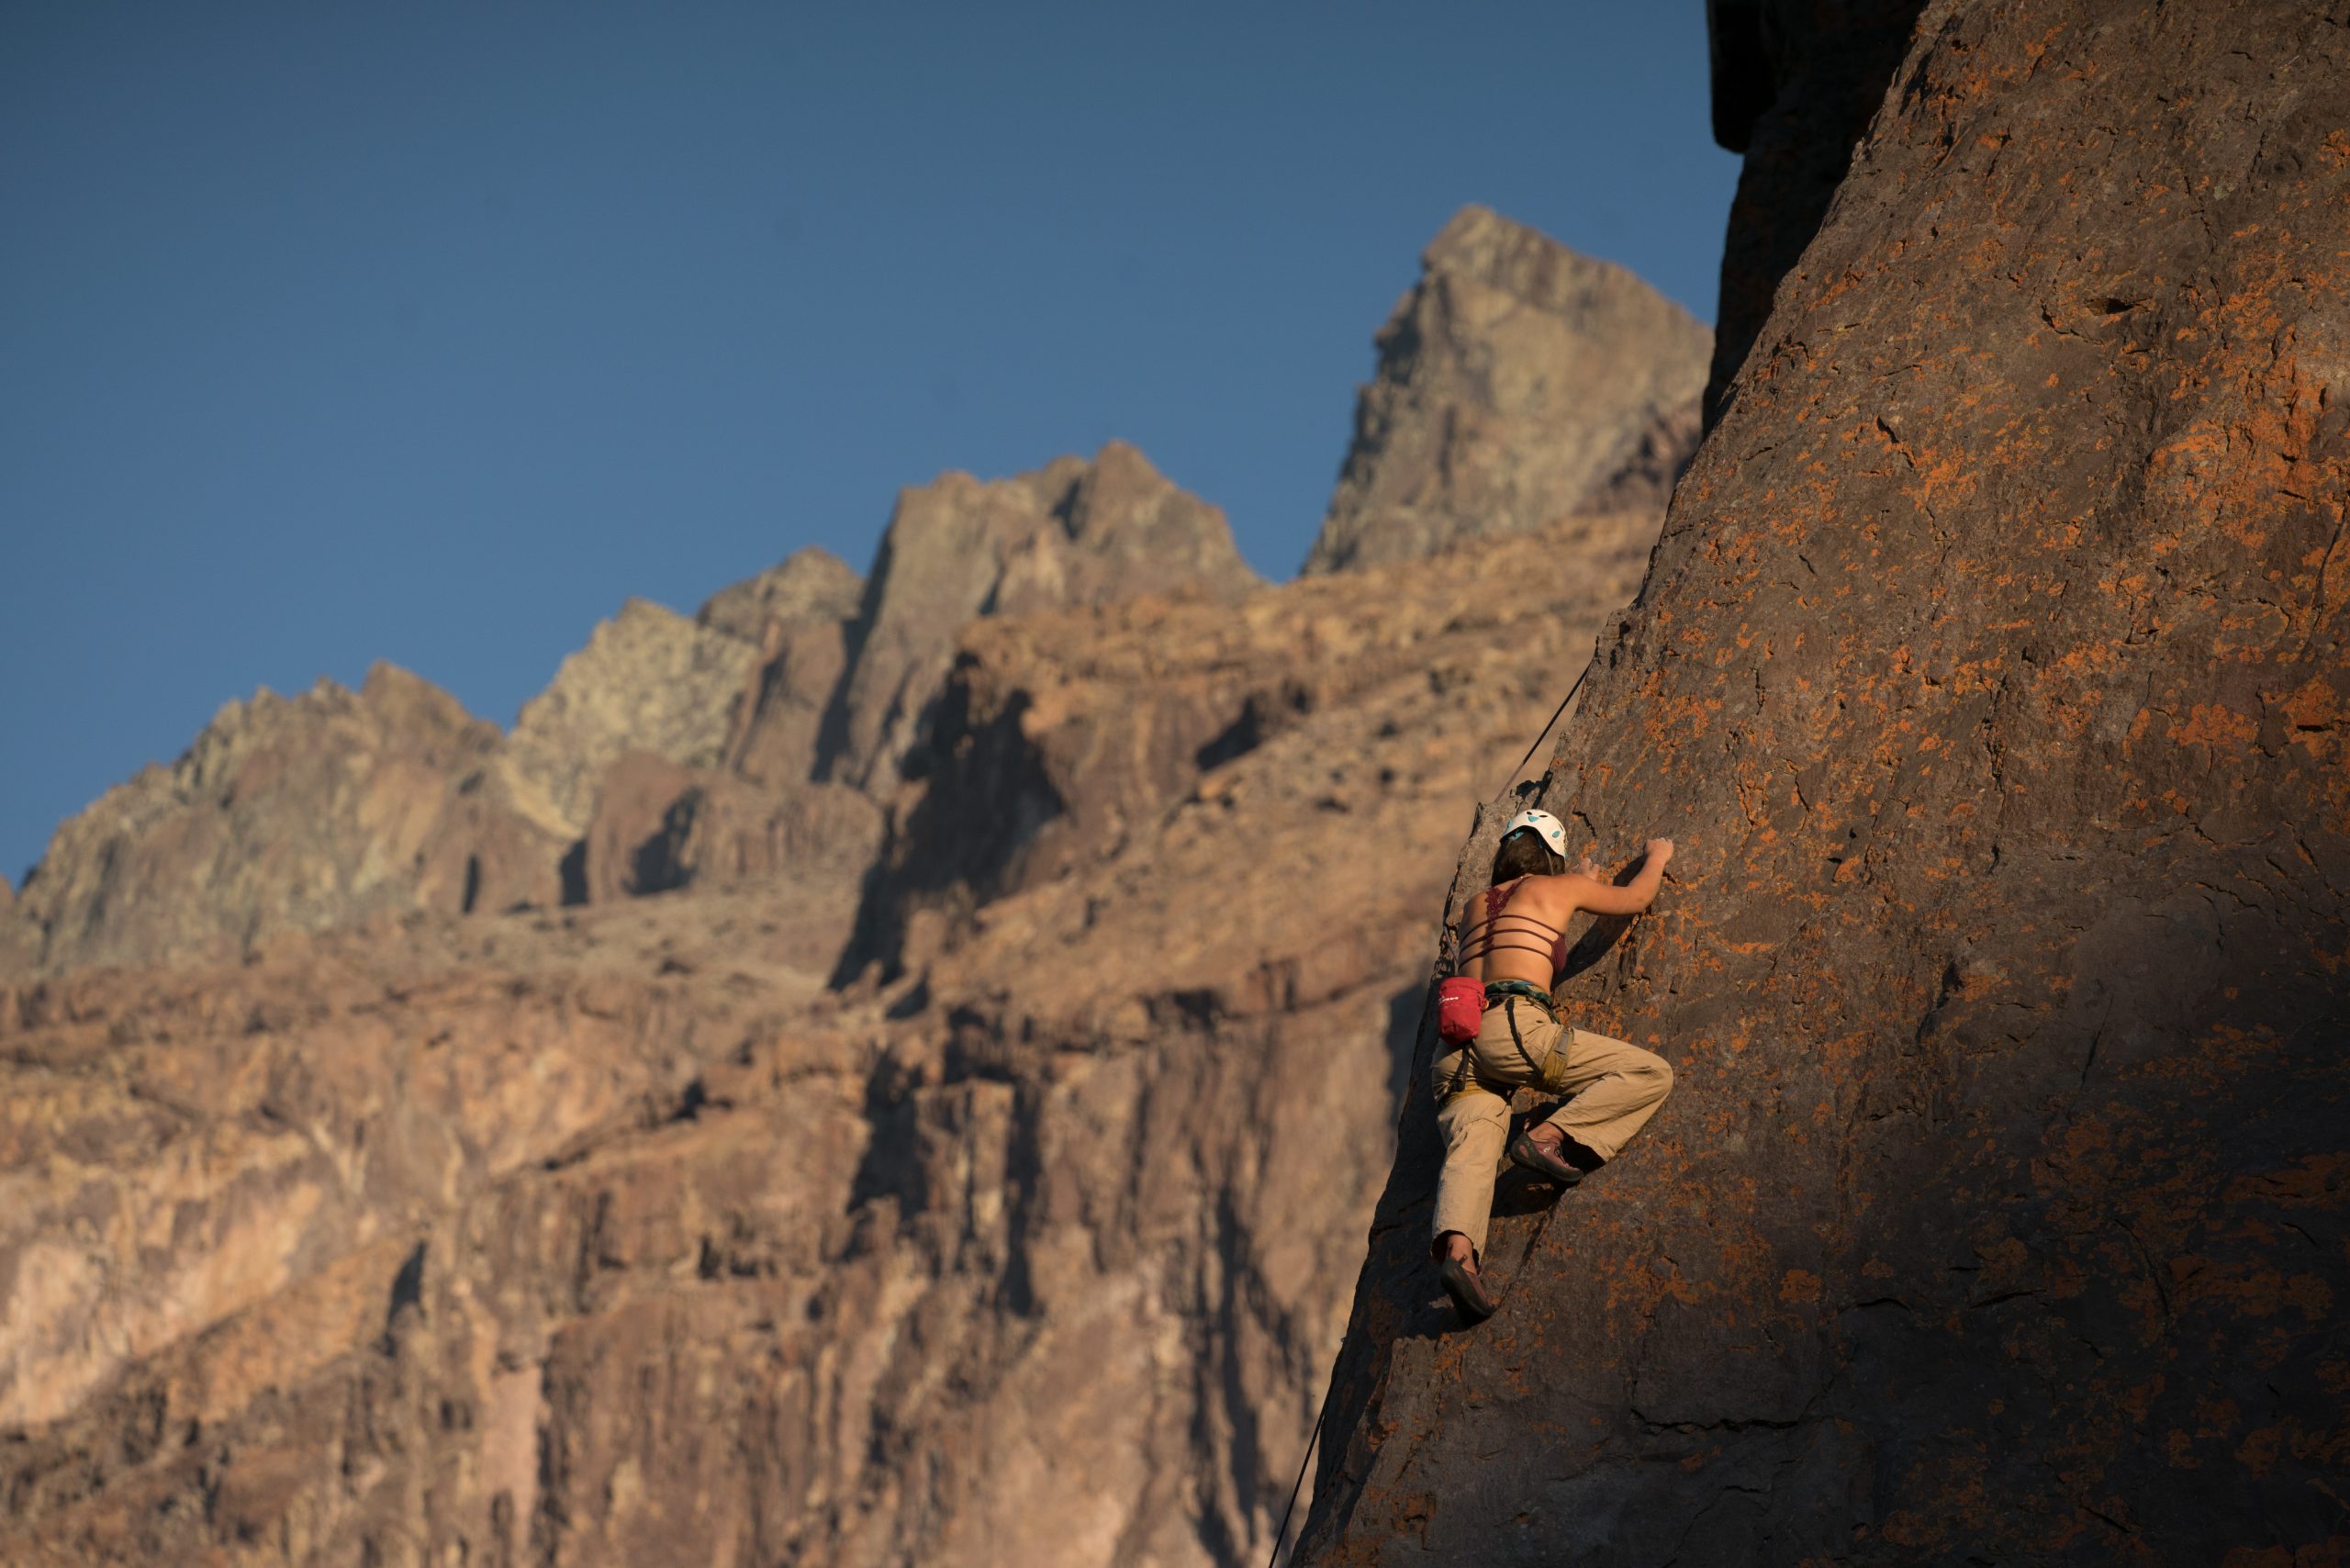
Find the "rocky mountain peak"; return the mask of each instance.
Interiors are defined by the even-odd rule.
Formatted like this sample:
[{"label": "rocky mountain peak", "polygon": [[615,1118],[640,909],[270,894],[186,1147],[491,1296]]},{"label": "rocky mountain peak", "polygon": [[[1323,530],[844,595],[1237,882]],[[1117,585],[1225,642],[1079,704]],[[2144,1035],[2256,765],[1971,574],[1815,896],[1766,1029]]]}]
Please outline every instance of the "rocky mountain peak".
[{"label": "rocky mountain peak", "polygon": [[1326,519],[1303,568],[1311,575],[1427,554],[1468,536],[1524,532],[1574,512],[1660,507],[1695,445],[1712,337],[1707,328],[1625,268],[1581,254],[1483,207],[1469,206],[1449,221],[1424,252],[1422,275],[1377,335],[1380,366],[1358,400],[1353,438]]},{"label": "rocky mountain peak", "polygon": [[615,617],[598,625],[586,647],[565,658],[547,689],[524,705],[499,763],[525,812],[552,831],[576,838],[595,812],[597,784],[605,769],[629,750],[646,751],[694,767],[718,763],[759,658],[756,644],[643,599],[631,599]]},{"label": "rocky mountain peak", "polygon": [[1174,486],[1133,446],[1113,441],[1090,461],[1069,457],[1009,480],[985,481],[957,471],[901,494],[883,538],[858,622],[852,630],[852,667],[828,714],[817,767],[820,775],[872,788],[893,777],[945,676],[956,633],[975,617],[1108,602],[1147,591],[1189,588],[1220,599],[1235,599],[1260,584],[1237,550],[1222,510]]},{"label": "rocky mountain peak", "polygon": [[1174,486],[1131,445],[1112,442],[1091,460],[1069,456],[1007,481],[952,474],[901,496],[870,583],[824,550],[809,548],[712,596],[692,619],[639,599],[599,625],[503,735],[427,680],[379,665],[357,694],[329,682],[296,700],[267,693],[226,705],[171,769],[151,767],[62,827],[26,890],[0,907],[0,972],[209,956],[282,930],[316,930],[399,909],[463,913],[676,889],[689,880],[806,873],[828,883],[853,878],[879,825],[875,801],[841,799],[841,784],[881,795],[942,687],[957,633],[975,617],[1108,602],[1167,588],[1229,600],[1257,586],[1219,510]]},{"label": "rocky mountain peak", "polygon": [[762,644],[769,622],[790,624],[840,622],[856,615],[861,600],[865,579],[845,562],[822,547],[810,546],[798,550],[777,566],[721,590],[703,604],[694,619],[704,627],[731,634],[754,644]]},{"label": "rocky mountain peak", "polygon": [[231,947],[262,929],[315,930],[409,901],[419,861],[453,806],[457,778],[480,770],[497,750],[499,733],[437,688],[407,671],[379,662],[356,692],[327,679],[292,699],[266,690],[226,703],[172,767],[149,766],[61,826],[20,897],[17,913],[39,933],[23,937],[19,956],[58,963],[131,963]]}]

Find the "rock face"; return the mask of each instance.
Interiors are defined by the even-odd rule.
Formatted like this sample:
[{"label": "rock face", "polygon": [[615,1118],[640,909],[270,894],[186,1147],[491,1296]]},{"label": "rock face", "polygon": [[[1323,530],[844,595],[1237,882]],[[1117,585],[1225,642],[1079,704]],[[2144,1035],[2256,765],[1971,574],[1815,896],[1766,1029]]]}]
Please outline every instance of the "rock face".
[{"label": "rock face", "polygon": [[1460,212],[1427,248],[1421,278],[1379,333],[1380,368],[1358,402],[1354,435],[1327,517],[1304,566],[1308,575],[1427,555],[1466,537],[1528,531],[1572,512],[1662,508],[1696,442],[1711,336],[1705,327],[1627,270],[1577,253],[1482,207]]},{"label": "rock face", "polygon": [[[2349,1126],[2344,953],[2350,948],[2350,770],[2344,770],[2350,394],[2350,27],[2317,6],[1946,0],[1929,8],[1867,137],[1677,495],[1639,603],[1604,657],[1535,798],[1619,851],[1648,831],[1681,841],[1659,913],[1587,947],[1564,994],[1574,1016],[1665,1053],[1681,1087],[1622,1159],[1567,1195],[1505,1181],[1490,1255],[1507,1295],[1499,1316],[1457,1332],[1425,1260],[1435,1140],[1424,1093],[1409,1108],[1332,1396],[1328,1446],[1302,1562],[2322,1562],[2341,1552]],[[1454,907],[1492,851],[1491,812],[1463,856]]]},{"label": "rock face", "polygon": [[[1326,711],[1378,715],[1355,752],[1353,718],[1308,750],[1326,760],[1289,812],[1261,808],[1268,842],[1326,822],[1360,842],[1370,867],[1410,827],[1353,819],[1377,801],[1429,804],[1427,778],[1439,771],[1448,789],[1497,781],[1525,748],[1509,752],[1508,728],[1537,729],[1606,612],[1630,595],[1653,537],[1654,514],[1621,513],[1566,520],[1541,532],[1427,563],[1398,563],[1355,580],[1304,579],[1231,610],[1206,600],[1149,599],[1103,610],[979,623],[966,634],[933,741],[908,759],[922,786],[898,805],[866,918],[846,969],[878,961],[893,973],[928,961],[943,913],[954,926],[979,903],[1054,884],[1090,889],[1105,874],[1087,868],[1132,864],[1139,877],[1160,857],[1150,826],[1171,802],[1216,803],[1248,773],[1229,767],[1281,738],[1289,756]],[[1159,902],[1172,914],[1218,877],[1203,870]],[[1284,841],[1282,875],[1315,859]],[[1403,746],[1371,745],[1382,724],[1412,738]],[[1247,927],[1235,909],[1225,930],[1197,934],[1222,940]],[[1535,623],[1562,616],[1556,633]],[[933,919],[932,940],[913,929]]]},{"label": "rock face", "polygon": [[[587,647],[565,659],[549,689],[525,704],[500,756],[500,767],[532,815],[563,838],[576,838],[594,813],[600,776],[625,753],[641,750],[691,767],[720,763],[751,700],[759,644],[634,599],[594,632]],[[731,618],[744,607],[730,599],[720,615]]]},{"label": "rock face", "polygon": [[580,845],[581,902],[784,876],[854,883],[870,865],[883,825],[880,810],[863,793],[834,785],[805,785],[776,790],[724,771],[685,767],[650,753],[629,753],[605,774],[598,811]]},{"label": "rock face", "polygon": [[839,623],[855,616],[862,598],[863,579],[840,558],[818,547],[806,547],[764,573],[728,587],[704,603],[695,618],[699,623],[756,646],[764,641],[770,622],[788,625]]},{"label": "rock face", "polygon": [[[265,941],[230,969],[64,976],[0,992],[0,1154],[18,1195],[0,1230],[0,1558],[12,1562],[301,1562],[1235,1563],[1262,1558],[1304,1445],[1390,1148],[1401,1060],[1422,996],[1427,929],[1463,811],[1507,768],[1645,560],[1654,518],[1594,518],[1416,563],[1290,585],[1228,606],[1192,593],[972,625],[865,895],[885,984],[818,991],[855,886],[775,882],[463,922],[415,914],[365,931]],[[606,771],[599,814],[713,789],[709,773],[637,753]],[[1037,779],[1006,827],[988,807]],[[796,798],[871,802],[839,785]]]},{"label": "rock face", "polygon": [[453,913],[540,894],[552,902],[560,842],[511,810],[498,786],[479,787],[500,743],[496,727],[471,717],[448,695],[399,669],[378,664],[357,693],[327,681],[292,700],[267,693],[228,705],[171,769],[151,767],[62,826],[15,910],[20,958],[50,966],[138,962],[228,953],[263,930],[319,930],[379,912],[420,906]]},{"label": "rock face", "polygon": [[[996,485],[955,475],[903,497],[870,582],[813,551],[720,593],[692,620],[635,602],[594,634],[505,737],[413,676],[232,706],[173,771],[151,770],[67,825],[0,934],[0,1560],[11,1563],[810,1563],[1237,1564],[1267,1549],[1337,1344],[1392,1136],[1452,840],[1634,589],[1660,518],[1577,504],[1439,553],[1264,588],[1237,557],[1220,515],[1116,444]],[[1483,364],[1468,334],[1525,325],[1507,310],[1451,318],[1448,353]]]},{"label": "rock face", "polygon": [[[410,910],[458,914],[580,901],[587,893],[581,852],[607,771],[639,752],[688,769],[722,764],[757,694],[758,647],[638,600],[599,629],[506,737],[428,681],[380,664],[356,694],[328,681],[292,700],[266,692],[226,707],[172,768],[151,767],[62,827],[14,911],[0,905],[0,973],[219,958],[279,931],[318,931]],[[867,807],[860,835],[870,846],[878,816]]]},{"label": "rock face", "polygon": [[0,973],[19,972],[31,967],[38,958],[38,932],[29,923],[18,917],[17,891],[5,877],[0,877]]},{"label": "rock face", "polygon": [[1259,580],[1238,555],[1221,510],[1174,487],[1132,447],[1113,441],[1090,463],[1069,457],[1014,479],[987,483],[957,472],[901,494],[882,543],[859,618],[850,633],[851,667],[828,710],[816,774],[886,793],[944,678],[957,632],[974,618],[1106,602],[1185,583],[1225,601],[1258,587]]},{"label": "rock face", "polygon": [[760,649],[756,689],[729,741],[725,761],[729,769],[760,784],[786,787],[810,779],[815,772],[819,736],[824,711],[847,669],[848,639],[864,597],[864,579],[827,552],[808,547],[769,571],[723,590],[706,603],[696,619],[702,624],[732,634]]},{"label": "rock face", "polygon": [[1773,307],[1774,291],[1816,234],[1910,40],[1921,0],[1711,0],[1708,10],[1715,137],[1724,148],[1745,154],[1726,235],[1712,362],[1704,389],[1705,423],[1709,428]]},{"label": "rock face", "polygon": [[357,698],[330,684],[290,703],[268,694],[229,708],[180,763],[119,789],[61,831],[18,908],[0,904],[0,975],[99,962],[128,964],[223,955],[277,930],[319,930],[409,908],[462,913],[583,902],[755,875],[854,879],[869,861],[899,768],[941,692],[957,631],[973,618],[1118,600],[1149,589],[1183,588],[1227,603],[1257,587],[1218,510],[1175,487],[1131,447],[1113,442],[1091,462],[1066,457],[1032,475],[992,484],[955,474],[901,498],[870,585],[825,551],[807,550],[712,597],[693,620],[640,599],[598,628],[502,738],[428,684],[385,666]]}]

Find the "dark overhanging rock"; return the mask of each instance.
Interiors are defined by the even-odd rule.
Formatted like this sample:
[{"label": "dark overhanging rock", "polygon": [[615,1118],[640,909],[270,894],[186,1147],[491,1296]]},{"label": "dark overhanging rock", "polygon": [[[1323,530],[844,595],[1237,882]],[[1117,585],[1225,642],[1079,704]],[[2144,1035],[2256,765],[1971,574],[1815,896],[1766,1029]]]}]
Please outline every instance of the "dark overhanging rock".
[{"label": "dark overhanging rock", "polygon": [[[1566,990],[1578,1018],[1662,1050],[1682,1074],[1677,1095],[1619,1164],[1555,1204],[1505,1192],[1490,1251],[1508,1298],[1489,1324],[1457,1332],[1425,1261],[1435,1137],[1418,1081],[1337,1373],[1302,1562],[2291,1562],[2344,1534],[2340,1302],[2348,1295],[2350,777],[2344,772],[2350,594],[2350,25],[2339,6],[2020,0],[1934,6],[1677,495],[1639,603],[1602,657],[1536,796],[1614,851],[1667,831],[1684,846],[1661,909]],[[1491,812],[1463,869],[1490,854]]]},{"label": "dark overhanging rock", "polygon": [[1703,424],[1710,430],[1740,365],[1771,311],[1775,289],[1816,233],[1910,39],[1922,0],[1709,0],[1707,10],[1713,133],[1721,147],[1745,155],[1726,234],[1710,374],[1703,396]]}]

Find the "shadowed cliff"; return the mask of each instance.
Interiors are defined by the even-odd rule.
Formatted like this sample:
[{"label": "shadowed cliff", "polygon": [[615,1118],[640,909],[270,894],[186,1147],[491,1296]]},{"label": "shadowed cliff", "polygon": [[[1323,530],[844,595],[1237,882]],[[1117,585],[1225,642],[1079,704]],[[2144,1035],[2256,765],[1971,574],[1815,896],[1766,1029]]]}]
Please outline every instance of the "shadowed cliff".
[{"label": "shadowed cliff", "polygon": [[[1337,1373],[1305,1562],[2329,1562],[2350,1532],[2343,1420],[2350,1060],[2350,775],[2344,767],[2350,557],[2350,17],[2326,6],[1948,1],[1930,6],[1677,494],[1637,608],[1605,643],[1583,700],[1531,799],[1614,845],[1662,831],[1682,845],[1657,910],[1564,991],[1572,1017],[1663,1052],[1680,1073],[1677,1092],[1622,1159],[1559,1201],[1505,1204],[1490,1251],[1507,1300],[1487,1325],[1457,1332],[1426,1260],[1435,1138],[1419,1077]],[[1479,884],[1498,818],[1488,812],[1462,857],[1452,905]]]}]

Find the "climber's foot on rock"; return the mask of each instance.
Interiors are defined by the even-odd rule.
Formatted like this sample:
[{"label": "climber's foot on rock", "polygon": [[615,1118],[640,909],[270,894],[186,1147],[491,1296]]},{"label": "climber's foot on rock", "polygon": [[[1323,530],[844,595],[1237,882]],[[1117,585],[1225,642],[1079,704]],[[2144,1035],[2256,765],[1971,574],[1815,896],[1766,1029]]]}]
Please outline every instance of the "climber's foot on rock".
[{"label": "climber's foot on rock", "polygon": [[1548,1138],[1539,1136],[1545,1128],[1537,1127],[1519,1131],[1508,1145],[1507,1154],[1511,1161],[1564,1187],[1573,1187],[1584,1178],[1586,1170],[1569,1161],[1563,1136],[1554,1133]]},{"label": "climber's foot on rock", "polygon": [[1497,1310],[1498,1301],[1487,1290],[1466,1238],[1454,1231],[1443,1239],[1449,1245],[1439,1254],[1438,1270],[1441,1282],[1464,1319],[1471,1324],[1483,1321]]}]

